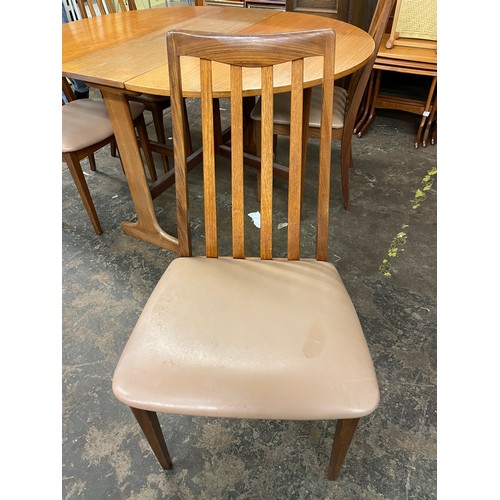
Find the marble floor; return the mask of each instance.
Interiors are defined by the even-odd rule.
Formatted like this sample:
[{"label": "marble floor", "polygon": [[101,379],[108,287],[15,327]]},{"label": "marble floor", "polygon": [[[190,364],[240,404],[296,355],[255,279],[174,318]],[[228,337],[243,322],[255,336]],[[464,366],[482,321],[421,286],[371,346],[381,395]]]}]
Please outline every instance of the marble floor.
[{"label": "marble floor", "polygon": [[[382,110],[365,136],[353,139],[354,166],[351,171],[352,212],[343,210],[338,180],[339,144],[333,143],[334,187],[331,202],[330,260],[336,265],[353,300],[371,351],[381,388],[381,405],[371,416],[362,419],[337,482],[325,480],[335,423],[322,421],[302,422],[237,420],[159,415],[174,465],[172,471],[162,471],[128,408],[119,403],[111,392],[111,379],[118,357],[152,289],[175,254],[122,234],[120,222],[134,219],[134,211],[119,159],[111,157],[107,148],[97,154],[98,172],[90,172],[87,162],[82,162],[104,233],[97,237],[88,219],[65,164],[62,169],[62,357],[62,468],[62,499],[255,499],[278,500],[301,499],[433,499],[437,497],[436,390],[436,245],[437,145],[415,149],[413,145],[419,119],[411,115]],[[202,248],[200,168],[190,174],[194,252]],[[154,200],[159,220],[166,231],[176,234],[173,188]],[[199,143],[199,117],[196,100],[189,103],[194,144]],[[218,199],[223,215],[230,208],[226,191]],[[222,159],[218,172],[223,186],[227,172],[227,163]],[[317,143],[311,140],[309,150],[311,162],[317,154]],[[255,194],[249,196],[248,213],[257,206]],[[248,217],[250,240],[259,234]],[[255,186],[255,173],[247,172],[249,186]],[[304,229],[305,241],[314,228],[307,222]],[[228,240],[222,239],[222,249],[228,248]],[[168,111],[164,122],[170,127]]]}]

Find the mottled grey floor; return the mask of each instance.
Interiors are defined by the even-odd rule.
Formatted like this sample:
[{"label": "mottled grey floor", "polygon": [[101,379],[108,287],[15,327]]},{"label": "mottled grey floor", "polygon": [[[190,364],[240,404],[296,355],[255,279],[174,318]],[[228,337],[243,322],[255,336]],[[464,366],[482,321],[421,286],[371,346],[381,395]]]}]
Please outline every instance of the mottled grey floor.
[{"label": "mottled grey floor", "polygon": [[[342,209],[338,181],[338,143],[334,143],[335,184],[331,204],[332,219],[330,260],[336,264],[356,307],[372,353],[381,389],[381,404],[375,413],[362,419],[338,482],[325,480],[335,422],[246,421],[159,415],[174,464],[173,470],[163,473],[128,408],[113,398],[111,380],[116,361],[154,285],[175,255],[122,234],[119,223],[135,218],[120,160],[111,157],[107,148],[97,155],[98,172],[92,172],[82,163],[105,234],[96,237],[67,170],[63,164],[63,338],[63,498],[170,499],[436,499],[436,146],[413,149],[418,117],[382,111],[363,139],[353,138],[354,166],[351,173],[352,212]],[[194,251],[202,249],[200,169],[191,172]],[[157,214],[164,229],[175,234],[174,193],[171,189],[156,200]],[[248,172],[248,212],[256,210],[255,173]],[[306,209],[304,231],[306,251],[313,231],[311,215]],[[200,134],[195,102],[191,102],[193,119],[191,125],[196,142]],[[218,199],[223,217],[228,214],[229,197],[223,192]],[[223,190],[228,165],[223,160],[218,170]],[[256,241],[257,231],[248,218],[248,237]],[[317,152],[317,144],[310,142],[311,159]],[[283,210],[279,206],[275,222],[282,222]]]}]

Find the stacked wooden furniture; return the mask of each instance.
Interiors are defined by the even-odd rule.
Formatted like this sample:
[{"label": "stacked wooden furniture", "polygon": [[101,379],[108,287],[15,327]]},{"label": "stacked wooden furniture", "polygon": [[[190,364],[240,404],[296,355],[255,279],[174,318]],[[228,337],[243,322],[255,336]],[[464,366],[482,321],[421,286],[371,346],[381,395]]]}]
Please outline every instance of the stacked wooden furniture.
[{"label": "stacked wooden furniture", "polygon": [[285,10],[285,0],[245,0],[244,5],[247,8],[261,8],[270,9]]},{"label": "stacked wooden furniture", "polygon": [[225,6],[247,8],[261,8],[270,9],[285,10],[285,0],[203,0],[205,1],[200,0],[196,4],[197,6],[201,6],[205,5],[210,6]]},{"label": "stacked wooden furniture", "polygon": [[349,13],[351,0],[286,0],[286,10],[289,11],[318,15],[328,17],[345,21],[349,21]]},{"label": "stacked wooden furniture", "polygon": [[[437,41],[428,39],[434,37],[425,35],[425,29],[416,30],[416,34],[425,38],[402,37],[398,29],[398,17],[401,7],[402,0],[398,0],[391,29],[384,36],[374,64],[370,79],[358,117],[354,132],[361,138],[375,118],[376,109],[390,109],[413,113],[422,117],[416,134],[414,146],[418,148],[420,144],[424,147],[429,143],[434,144],[436,140],[437,102]],[[387,71],[408,74],[429,76],[429,86],[426,99],[396,96],[381,92],[382,73]],[[430,31],[434,31],[431,20]]]},{"label": "stacked wooden furniture", "polygon": [[365,28],[359,18],[362,10],[370,0],[364,1],[355,6],[357,10],[353,10],[352,4],[357,3],[350,0],[196,0],[196,6],[206,5],[211,6],[226,6],[250,8],[259,8],[283,10],[308,14],[313,14],[340,20],[347,22],[351,22],[356,25]]}]

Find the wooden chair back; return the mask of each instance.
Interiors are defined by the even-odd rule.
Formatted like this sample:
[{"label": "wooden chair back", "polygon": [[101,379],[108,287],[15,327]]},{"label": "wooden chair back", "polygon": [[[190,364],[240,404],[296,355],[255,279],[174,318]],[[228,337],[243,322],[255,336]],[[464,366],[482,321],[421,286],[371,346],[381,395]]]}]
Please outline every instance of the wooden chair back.
[{"label": "wooden chair back", "polygon": [[78,5],[82,18],[94,17],[96,16],[119,12],[124,12],[130,10],[137,10],[135,0],[117,0],[118,4],[113,0],[95,0],[95,4],[92,0],[78,0]]},{"label": "wooden chair back", "polygon": [[232,221],[232,254],[234,258],[245,258],[244,224],[243,141],[243,67],[260,68],[262,87],[261,181],[260,212],[261,217],[260,236],[260,259],[273,259],[272,227],[273,195],[273,71],[276,64],[290,63],[292,115],[290,141],[290,167],[288,191],[288,260],[300,260],[300,230],[302,181],[302,131],[304,126],[303,91],[303,77],[304,59],[308,57],[324,56],[323,75],[322,118],[320,142],[317,214],[316,259],[327,260],[331,153],[331,131],[334,79],[335,33],[330,29],[282,34],[260,35],[227,35],[174,31],[167,33],[168,59],[171,94],[175,162],[180,255],[187,256],[191,255],[191,246],[188,215],[187,167],[185,145],[183,139],[186,126],[182,102],[182,79],[180,65],[180,56],[190,56],[200,58],[205,231],[207,257],[218,257],[215,174],[215,154],[212,76],[212,61],[230,65]]},{"label": "wooden chair back", "polygon": [[350,128],[354,128],[359,106],[367,85],[385,30],[396,0],[378,0],[368,32],[372,37],[375,43],[374,53],[366,65],[353,74],[349,83],[348,91],[349,101],[347,106],[344,127]]}]

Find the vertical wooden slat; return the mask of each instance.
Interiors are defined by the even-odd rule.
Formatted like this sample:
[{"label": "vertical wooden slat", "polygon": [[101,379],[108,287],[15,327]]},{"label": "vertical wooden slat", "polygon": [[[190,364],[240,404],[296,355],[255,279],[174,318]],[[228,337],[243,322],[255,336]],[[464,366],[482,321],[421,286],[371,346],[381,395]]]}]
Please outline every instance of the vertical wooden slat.
[{"label": "vertical wooden slat", "polygon": [[127,6],[124,1],[125,0],[119,0],[119,4],[122,12],[126,12],[128,9],[127,10]]},{"label": "vertical wooden slat", "polygon": [[92,1],[89,1],[85,2],[88,6],[92,16],[94,17],[96,16],[96,12],[93,6],[93,2]]},{"label": "vertical wooden slat", "polygon": [[292,63],[291,117],[290,136],[289,171],[288,210],[288,260],[298,260],[300,257],[300,229],[301,207],[302,179],[302,131],[303,123],[302,119],[303,107],[303,60],[297,60]]},{"label": "vertical wooden slat", "polygon": [[310,112],[312,96],[312,88],[308,88],[303,90],[303,103],[302,126],[302,161],[301,165],[302,177],[302,185],[301,200],[303,193],[305,178],[305,173],[307,154],[308,138],[310,118]]},{"label": "vertical wooden slat", "polygon": [[260,240],[260,252],[262,260],[272,259],[272,201],[273,179],[273,170],[272,166],[273,160],[272,154],[273,134],[273,68],[269,66],[262,68],[261,72],[262,90],[261,100],[262,104],[261,135],[261,217]]},{"label": "vertical wooden slat", "polygon": [[334,73],[335,38],[333,36],[331,43],[327,43],[324,59],[323,76],[322,109],[321,107],[321,128],[319,162],[318,197],[318,216],[316,250],[316,259],[324,261],[328,261],[328,236],[329,214],[330,177],[331,167],[331,145],[332,127],[331,127],[333,111]]},{"label": "vertical wooden slat", "polygon": [[205,222],[206,257],[218,257],[216,202],[215,165],[214,135],[213,97],[212,86],[212,61],[201,59],[200,64],[202,119],[203,126],[202,133],[203,157],[204,196]]},{"label": "vertical wooden slat", "polygon": [[83,19],[85,19],[88,17],[86,12],[85,7],[83,0],[77,0],[78,8],[79,6],[80,13]]},{"label": "vertical wooden slat", "polygon": [[[100,15],[106,15],[108,12],[105,7],[102,0],[97,0],[97,2],[99,9]],[[114,12],[114,7],[111,3],[111,7],[108,5],[107,7],[112,9],[110,12],[110,13]],[[90,5],[91,7],[93,3],[92,0],[88,0],[89,7]],[[96,14],[94,13],[93,15],[95,16]]]},{"label": "vertical wooden slat", "polygon": [[242,67],[231,66],[231,137],[232,185],[232,236],[233,258],[244,258],[244,195],[243,148],[243,107],[242,84]]},{"label": "vertical wooden slat", "polygon": [[[102,0],[97,0],[99,4],[101,12],[101,15],[104,15],[108,13],[115,13],[116,11],[115,7],[114,2],[113,0],[103,0],[103,2],[100,1]],[[105,3],[105,7],[104,9],[104,5]],[[93,0],[88,0],[91,1]]]},{"label": "vertical wooden slat", "polygon": [[178,58],[175,54],[175,42],[171,33],[167,37],[167,51],[169,63],[169,80],[173,83],[171,87],[171,101],[174,153],[176,198],[178,231],[179,253],[182,256],[191,256],[191,239],[189,225],[188,202],[187,165],[186,157],[185,128],[182,100],[182,82],[178,62]]}]

